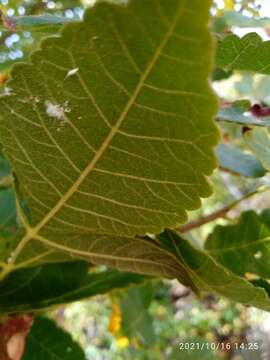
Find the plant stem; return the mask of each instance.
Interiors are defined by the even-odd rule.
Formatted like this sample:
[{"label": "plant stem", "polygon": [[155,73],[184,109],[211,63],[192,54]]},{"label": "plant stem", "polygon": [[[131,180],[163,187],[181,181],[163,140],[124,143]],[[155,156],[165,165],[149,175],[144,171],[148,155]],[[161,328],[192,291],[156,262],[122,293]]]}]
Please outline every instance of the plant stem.
[{"label": "plant stem", "polygon": [[250,192],[246,194],[240,198],[208,215],[203,216],[197,220],[191,221],[181,226],[178,230],[178,232],[183,233],[185,233],[200,227],[206,224],[214,221],[220,218],[222,218],[231,210],[240,204],[242,201],[260,193],[270,190],[270,187],[263,187],[251,192]]}]

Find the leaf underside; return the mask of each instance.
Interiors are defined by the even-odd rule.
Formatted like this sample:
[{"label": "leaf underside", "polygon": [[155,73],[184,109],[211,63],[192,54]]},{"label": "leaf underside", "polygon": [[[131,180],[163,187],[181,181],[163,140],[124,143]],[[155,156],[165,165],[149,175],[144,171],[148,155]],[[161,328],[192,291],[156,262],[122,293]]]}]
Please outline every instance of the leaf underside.
[{"label": "leaf underside", "polygon": [[97,264],[101,263],[128,271],[173,277],[179,272],[178,261],[154,241],[134,237],[160,233],[166,227],[173,228],[186,220],[186,211],[200,207],[200,197],[210,196],[211,190],[206,178],[216,165],[213,149],[218,140],[217,130],[212,120],[217,106],[215,97],[209,87],[207,79],[211,68],[212,42],[207,26],[209,14],[210,1],[160,0],[132,0],[128,6],[118,6],[102,3],[87,11],[83,22],[66,25],[59,36],[42,41],[41,50],[33,53],[30,65],[21,64],[14,67],[8,86],[10,95],[0,98],[0,132],[6,154],[11,161],[32,215],[27,219],[22,209],[18,209],[23,227],[12,241],[0,243],[7,250],[2,261],[3,275],[17,267],[66,260],[73,257],[85,257]]},{"label": "leaf underside", "polygon": [[[230,256],[223,259],[222,250],[222,246],[220,249],[219,258],[215,252],[204,252],[194,248],[185,240],[181,238],[176,234],[170,231],[168,231],[159,236],[159,237],[164,246],[165,246],[178,254],[178,258],[189,274],[194,286],[202,291],[214,293],[218,295],[243,304],[257,307],[270,312],[270,297],[269,284],[263,280],[253,283],[247,280],[242,274],[235,270],[235,266],[237,267],[236,261],[245,263],[248,268],[248,263],[245,250],[243,255],[244,246],[240,251],[230,252]],[[230,242],[226,243],[230,248]],[[241,236],[244,233],[242,228]],[[253,269],[251,264],[250,269]],[[247,240],[251,240],[249,237]],[[237,239],[239,240],[239,235]]]}]

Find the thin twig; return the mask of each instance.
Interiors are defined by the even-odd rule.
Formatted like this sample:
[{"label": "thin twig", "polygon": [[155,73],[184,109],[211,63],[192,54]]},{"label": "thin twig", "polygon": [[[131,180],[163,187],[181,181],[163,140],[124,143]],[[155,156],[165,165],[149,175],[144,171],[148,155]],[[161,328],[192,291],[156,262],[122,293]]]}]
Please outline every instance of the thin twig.
[{"label": "thin twig", "polygon": [[242,201],[247,199],[253,196],[266,191],[269,191],[270,189],[269,187],[264,187],[251,192],[250,192],[246,194],[240,198],[225,206],[220,209],[215,211],[212,213],[208,215],[203,216],[197,220],[191,221],[181,226],[178,230],[178,232],[183,233],[185,233],[200,227],[206,224],[214,221],[220,218],[222,218],[231,210],[240,204]]}]

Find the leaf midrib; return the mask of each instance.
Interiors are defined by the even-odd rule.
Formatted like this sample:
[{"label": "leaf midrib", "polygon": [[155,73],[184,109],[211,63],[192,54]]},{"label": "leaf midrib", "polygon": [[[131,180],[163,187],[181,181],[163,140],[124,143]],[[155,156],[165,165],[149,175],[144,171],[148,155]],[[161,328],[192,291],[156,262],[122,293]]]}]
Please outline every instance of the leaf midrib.
[{"label": "leaf midrib", "polygon": [[141,91],[142,87],[144,86],[145,82],[152,70],[173,33],[184,11],[186,0],[183,0],[179,5],[177,12],[169,28],[160,44],[157,48],[152,58],[146,67],[145,71],[143,72],[137,85],[133,93],[119,117],[115,124],[103,142],[101,146],[87,166],[82,172],[78,178],[74,183],[58,202],[34,228],[29,225],[26,225],[26,233],[25,235],[16,249],[13,254],[13,263],[15,262],[17,257],[26,244],[32,239],[36,238],[40,230],[45,226],[73,195],[86,178],[95,167],[98,162],[119,130],[122,124],[136,100]]},{"label": "leaf midrib", "polygon": [[206,249],[208,253],[219,253],[223,254],[223,253],[231,251],[235,251],[252,247],[269,242],[270,240],[270,236],[267,236],[267,237],[253,241],[246,243],[238,244],[233,246],[221,248],[218,248]]}]

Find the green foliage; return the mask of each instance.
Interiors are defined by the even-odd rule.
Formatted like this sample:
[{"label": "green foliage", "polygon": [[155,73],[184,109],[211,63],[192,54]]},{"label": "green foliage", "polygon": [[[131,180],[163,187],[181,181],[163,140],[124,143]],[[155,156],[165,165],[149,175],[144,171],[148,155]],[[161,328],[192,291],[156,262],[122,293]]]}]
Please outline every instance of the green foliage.
[{"label": "green foliage", "polygon": [[2,151],[0,151],[0,185],[2,181],[2,180],[7,177],[11,175],[11,168],[9,163],[5,158],[3,155]]},{"label": "green foliage", "polygon": [[[79,19],[84,3],[71,0],[49,4],[32,0],[25,5],[25,15],[7,16],[1,10],[0,61],[0,79],[0,140],[1,144],[0,167],[0,312],[6,322],[5,314],[34,313],[35,321],[28,338],[23,359],[86,359],[80,346],[50,320],[37,316],[38,312],[114,290],[111,296],[118,303],[115,335],[119,343],[127,343],[132,357],[140,346],[144,349],[137,359],[177,358],[216,358],[212,351],[196,352],[173,350],[154,353],[151,349],[159,349],[157,331],[151,309],[152,302],[158,295],[157,282],[144,275],[178,280],[200,297],[209,292],[249,306],[270,311],[269,260],[270,217],[269,209],[261,213],[244,212],[235,223],[226,213],[237,206],[235,213],[241,215],[240,202],[251,198],[268,188],[270,165],[269,115],[270,109],[258,115],[250,106],[255,102],[260,103],[259,108],[269,106],[270,44],[252,32],[241,38],[227,32],[231,26],[260,27],[269,25],[269,19],[247,17],[235,11],[220,12],[217,8],[211,8],[211,1],[191,0],[132,0],[123,5],[121,1],[99,1]],[[201,206],[201,198],[209,197],[213,188],[207,179],[219,164],[213,178],[215,194]],[[198,209],[203,216],[199,218],[185,224],[189,211]],[[214,32],[219,32],[216,53],[208,25],[210,19]],[[209,85],[210,78],[222,94],[219,111],[217,97]],[[223,216],[223,226],[208,226],[202,231],[201,226],[215,221]],[[28,59],[28,63],[17,64],[10,70],[10,64],[18,60],[17,55]],[[242,7],[256,16],[257,11],[246,2]],[[223,208],[221,203],[236,194],[237,198]],[[220,128],[222,142],[218,144],[219,134],[214,117]],[[234,9],[233,1],[226,2],[227,9]],[[230,84],[232,92],[226,95],[226,84]],[[7,6],[19,6],[20,2],[14,1]],[[47,34],[57,35],[40,40]],[[265,196],[264,207],[270,207]],[[203,248],[205,233],[209,235]],[[12,51],[22,52],[12,57]],[[0,351],[4,340],[0,338]]]},{"label": "green foliage", "polygon": [[228,266],[226,263],[224,267],[219,264],[207,253],[194,248],[189,242],[172,232],[167,231],[158,237],[165,246],[170,249],[174,249],[186,270],[189,274],[195,285],[199,289],[202,291],[209,291],[246,305],[250,305],[269,311],[270,309],[270,300],[266,291],[260,286],[253,285],[244,278],[238,276],[228,270]]},{"label": "green foliage", "polygon": [[122,333],[130,338],[135,337],[141,342],[142,346],[146,348],[153,345],[156,341],[153,325],[153,320],[149,313],[148,309],[152,300],[153,294],[153,288],[150,282],[146,282],[146,283],[139,287],[131,287],[124,295],[121,299],[120,303],[122,319],[121,322],[121,329]]},{"label": "green foliage", "polygon": [[270,220],[270,215],[269,210],[267,210],[260,215],[258,215],[253,211],[243,213],[238,223],[234,225],[222,226],[217,226],[209,237],[206,243],[206,248],[209,254],[214,257],[217,261],[231,270],[235,273],[242,276],[246,273],[250,273],[266,279],[270,278],[269,251]]},{"label": "green foliage", "polygon": [[70,360],[84,360],[86,359],[85,355],[79,345],[73,341],[70,335],[63,330],[57,327],[55,323],[48,319],[41,317],[35,318],[35,322],[27,339],[26,347],[24,355],[22,360],[32,360],[33,358],[51,360],[61,359]]},{"label": "green foliage", "polygon": [[115,270],[110,270],[98,272],[92,272],[88,273],[88,264],[85,262],[69,262],[71,263],[53,264],[13,271],[9,277],[2,282],[0,289],[0,313],[8,313],[31,312],[49,308],[50,307],[76,301],[107,292],[115,289],[142,282],[145,279],[139,275],[119,272]]},{"label": "green foliage", "polygon": [[0,25],[0,29],[4,31],[6,30],[27,31],[38,31],[43,33],[47,33],[54,32],[62,25],[71,21],[67,19],[67,18],[48,14],[46,15],[39,15],[14,17],[10,18],[8,17],[4,17],[2,27]]},{"label": "green foliage", "polygon": [[258,34],[254,33],[250,33],[245,36],[241,38],[235,35],[227,35],[224,39],[220,40],[218,45],[216,57],[216,62],[219,67],[224,68],[228,70],[238,70],[251,71],[255,72],[270,75],[270,65],[269,61],[270,49],[270,41],[263,41]]}]

